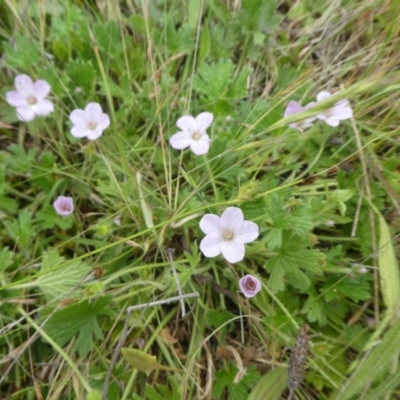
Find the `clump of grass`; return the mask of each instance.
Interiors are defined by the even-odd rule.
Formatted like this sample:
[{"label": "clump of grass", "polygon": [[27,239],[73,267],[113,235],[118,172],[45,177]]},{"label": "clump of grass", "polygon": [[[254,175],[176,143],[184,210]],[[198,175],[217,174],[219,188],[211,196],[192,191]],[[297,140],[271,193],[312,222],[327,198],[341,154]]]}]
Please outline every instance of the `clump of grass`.
[{"label": "clump of grass", "polygon": [[[399,287],[396,257],[399,213],[397,92],[399,88],[397,5],[389,2],[318,2],[230,1],[192,1],[54,2],[0,3],[3,103],[0,112],[0,307],[0,343],[1,359],[0,397],[18,399],[38,398],[57,399],[247,399],[251,393],[269,393],[270,399],[294,392],[294,396],[327,399],[361,396],[380,398],[398,396],[397,354]],[[209,259],[199,248],[205,234],[198,224],[205,214],[221,215],[229,207],[238,208],[260,231],[257,239],[246,245],[245,256],[231,264],[225,252]],[[15,108],[6,103],[15,77],[22,74],[49,82],[54,110],[46,118],[39,116],[29,122],[18,120]],[[174,149],[168,140],[182,128],[175,123],[184,115],[196,116],[206,111],[215,117],[206,129],[211,141],[209,151],[201,155]],[[71,136],[71,111],[84,110],[88,103],[97,103],[110,121],[95,141]],[[300,378],[292,381],[284,393],[285,369],[295,370],[290,358],[299,326],[310,325],[310,352],[302,352]],[[310,128],[301,132],[288,126],[329,110],[346,98],[354,114],[335,128],[314,117]],[[282,118],[290,100],[306,105],[323,90],[335,94],[311,108]],[[263,288],[249,299],[241,294],[238,281],[249,273]],[[60,195],[73,198],[64,215],[52,204]],[[369,365],[379,365],[380,371],[367,379]],[[182,296],[198,292],[197,300]],[[223,236],[228,243],[234,228]]]}]

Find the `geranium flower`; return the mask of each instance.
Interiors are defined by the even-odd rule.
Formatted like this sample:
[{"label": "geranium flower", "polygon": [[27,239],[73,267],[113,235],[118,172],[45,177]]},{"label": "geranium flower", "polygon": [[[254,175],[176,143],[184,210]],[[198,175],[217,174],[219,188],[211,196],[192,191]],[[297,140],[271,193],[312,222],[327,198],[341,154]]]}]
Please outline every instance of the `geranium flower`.
[{"label": "geranium flower", "polygon": [[242,292],[245,296],[245,297],[250,298],[256,295],[261,289],[261,282],[255,277],[249,274],[246,275],[239,280],[239,286]]},{"label": "geranium flower", "polygon": [[17,75],[14,82],[16,91],[10,91],[6,92],[6,99],[7,103],[16,108],[17,116],[19,120],[28,122],[34,120],[36,116],[46,116],[55,110],[51,101],[46,99],[52,87],[44,80],[38,80],[34,83],[28,75]]},{"label": "geranium flower", "polygon": [[[349,100],[340,100],[330,109],[326,111],[319,114],[318,118],[325,121],[328,125],[333,126],[339,126],[340,121],[352,118],[353,112],[348,101]],[[319,102],[325,100],[332,96],[328,91],[323,91],[317,94],[317,100]]]},{"label": "geranium flower", "polygon": [[189,115],[180,117],[176,124],[181,131],[173,135],[170,139],[170,144],[174,149],[181,150],[189,147],[197,155],[205,154],[208,152],[211,140],[206,132],[206,130],[211,124],[213,120],[213,114],[208,112],[201,113],[195,118]]},{"label": "geranium flower", "polygon": [[244,244],[252,242],[259,236],[258,225],[250,221],[245,221],[242,211],[236,207],[229,207],[222,213],[221,217],[211,214],[207,214],[203,216],[200,222],[200,228],[206,235],[202,240],[200,244],[200,249],[206,257],[214,257],[222,253],[226,260],[232,263],[240,262],[244,257],[245,251]]},{"label": "geranium flower", "polygon": [[72,197],[60,196],[54,201],[53,205],[55,210],[59,215],[64,216],[70,215],[74,210],[73,199]]},{"label": "geranium flower", "polygon": [[[288,104],[286,108],[284,113],[284,117],[298,113],[299,113],[303,111],[308,110],[313,107],[316,103],[317,102],[311,102],[304,107],[303,107],[298,103],[297,102],[292,100]],[[289,127],[301,130],[312,126],[312,124],[317,118],[317,116],[314,116],[307,118],[304,120],[296,122],[289,124]]]},{"label": "geranium flower", "polygon": [[81,138],[87,137],[90,140],[95,140],[99,138],[102,134],[105,129],[110,125],[110,119],[108,115],[102,112],[101,106],[97,103],[90,102],[85,108],[85,110],[77,109],[72,111],[69,117],[74,126],[72,127],[70,132],[74,137]]}]

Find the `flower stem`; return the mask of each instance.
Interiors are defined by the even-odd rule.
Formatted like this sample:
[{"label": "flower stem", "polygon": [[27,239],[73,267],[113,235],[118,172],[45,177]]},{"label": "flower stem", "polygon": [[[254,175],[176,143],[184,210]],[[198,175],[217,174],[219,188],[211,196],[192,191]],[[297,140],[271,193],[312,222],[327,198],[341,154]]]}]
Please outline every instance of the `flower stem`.
[{"label": "flower stem", "polygon": [[207,170],[209,175],[211,184],[213,189],[214,194],[217,200],[219,199],[219,194],[214,177],[210,166],[208,158],[205,155],[204,157],[204,161],[206,165]]}]

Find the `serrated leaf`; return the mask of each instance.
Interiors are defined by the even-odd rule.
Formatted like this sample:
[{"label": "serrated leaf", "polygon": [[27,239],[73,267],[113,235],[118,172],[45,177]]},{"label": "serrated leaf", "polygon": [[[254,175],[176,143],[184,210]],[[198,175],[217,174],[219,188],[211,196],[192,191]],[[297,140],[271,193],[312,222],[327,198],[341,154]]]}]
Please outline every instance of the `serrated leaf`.
[{"label": "serrated leaf", "polygon": [[155,369],[168,371],[183,372],[181,369],[174,368],[167,366],[162,365],[157,362],[156,356],[152,356],[140,350],[136,349],[126,348],[122,348],[121,351],[124,359],[134,368],[144,372],[147,376]]},{"label": "serrated leaf", "polygon": [[207,313],[206,320],[206,324],[215,328],[218,328],[231,319],[235,317],[235,315],[226,310],[209,310]]},{"label": "serrated leaf", "polygon": [[3,247],[0,251],[0,272],[2,272],[4,271],[12,264],[14,255],[16,255],[11,251],[10,251],[8,247]]},{"label": "serrated leaf", "polygon": [[215,374],[216,379],[213,386],[213,398],[220,399],[224,397],[222,395],[225,389],[227,389],[229,394],[227,398],[230,400],[241,400],[248,398],[249,387],[251,389],[258,380],[260,376],[259,372],[255,368],[254,366],[247,368],[245,373],[240,381],[234,384],[233,383],[239,371],[236,365],[230,363],[229,368],[230,369],[217,371]]},{"label": "serrated leaf", "polygon": [[6,65],[10,67],[25,71],[28,66],[31,67],[35,64],[39,62],[40,58],[40,43],[31,40],[29,36],[21,34],[16,34],[14,38],[13,45],[6,42],[3,44],[5,52],[6,57],[5,58]]},{"label": "serrated leaf", "polygon": [[230,59],[224,60],[220,59],[218,62],[210,63],[211,64],[204,63],[201,65],[193,79],[193,87],[195,91],[210,98],[220,98],[227,94],[230,83],[233,77],[235,67],[233,63]]},{"label": "serrated leaf", "polygon": [[96,75],[96,71],[91,62],[90,61],[86,62],[80,61],[70,61],[66,67],[66,73],[74,83],[76,86],[81,88],[88,93],[91,92],[95,82]]},{"label": "serrated leaf", "polygon": [[325,259],[324,254],[317,250],[305,248],[309,244],[305,241],[299,240],[298,237],[285,234],[283,237],[284,244],[277,254],[268,260],[266,267],[271,271],[270,283],[271,289],[276,292],[283,289],[282,282],[282,275],[294,286],[302,290],[306,290],[310,283],[309,279],[303,271],[314,275],[318,275],[322,273],[321,267]]},{"label": "serrated leaf", "polygon": [[247,400],[279,400],[283,392],[287,387],[288,372],[287,368],[280,367],[274,369],[263,375],[251,392]]},{"label": "serrated leaf", "polygon": [[[81,338],[75,346],[82,356],[86,355],[94,346],[93,339],[93,335],[102,339],[102,334],[97,321],[97,315],[106,314],[109,312],[104,309],[112,302],[112,296],[103,296],[94,301],[84,300],[80,302],[66,307],[54,313],[47,322],[45,326],[46,331],[60,346],[64,346],[73,336],[79,333]],[[49,310],[47,310],[41,315],[44,319]]]},{"label": "serrated leaf", "polygon": [[42,274],[35,280],[33,284],[39,287],[49,302],[50,301],[56,298],[61,299],[67,295],[71,295],[70,291],[75,288],[82,279],[85,276],[90,272],[90,267],[85,263],[79,260],[77,261],[73,261],[61,267],[60,266],[65,263],[64,258],[59,256],[56,250],[53,249],[43,255],[42,268],[41,270]]}]

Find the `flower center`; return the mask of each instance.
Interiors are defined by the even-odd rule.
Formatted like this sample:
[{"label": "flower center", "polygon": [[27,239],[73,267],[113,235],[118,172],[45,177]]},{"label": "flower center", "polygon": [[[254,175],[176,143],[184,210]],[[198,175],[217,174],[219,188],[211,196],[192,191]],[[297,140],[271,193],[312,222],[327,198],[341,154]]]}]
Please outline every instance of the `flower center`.
[{"label": "flower center", "polygon": [[201,138],[201,132],[197,131],[196,131],[192,133],[192,139],[195,140],[200,140]]},{"label": "flower center", "polygon": [[88,125],[88,129],[95,130],[97,126],[97,124],[93,122],[89,122]]},{"label": "flower center", "polygon": [[222,234],[222,238],[226,241],[231,241],[234,237],[234,233],[230,230],[224,230]]},{"label": "flower center", "polygon": [[64,205],[60,205],[62,206],[60,207],[62,211],[67,212],[71,210],[70,206],[68,205],[70,204],[62,204]]},{"label": "flower center", "polygon": [[255,290],[256,288],[256,283],[254,279],[250,278],[248,278],[245,283],[246,284],[246,288],[249,290]]},{"label": "flower center", "polygon": [[27,101],[29,105],[32,105],[37,103],[37,99],[33,96],[31,96],[27,98]]}]

